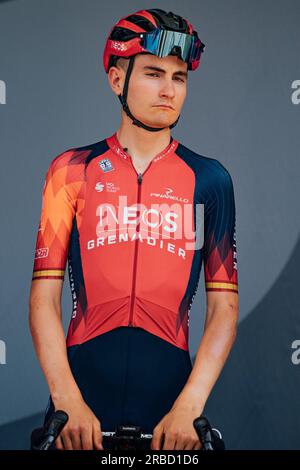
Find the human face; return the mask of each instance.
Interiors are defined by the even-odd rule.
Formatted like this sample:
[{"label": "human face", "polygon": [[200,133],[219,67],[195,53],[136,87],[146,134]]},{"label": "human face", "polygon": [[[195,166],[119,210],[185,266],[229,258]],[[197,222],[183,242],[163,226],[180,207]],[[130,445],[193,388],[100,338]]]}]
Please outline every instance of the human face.
[{"label": "human face", "polygon": [[130,77],[127,98],[127,103],[132,114],[139,120],[149,126],[156,127],[167,127],[173,123],[178,117],[181,111],[186,95],[187,87],[187,64],[176,56],[168,56],[161,58],[151,54],[140,54],[135,57],[134,66]]}]

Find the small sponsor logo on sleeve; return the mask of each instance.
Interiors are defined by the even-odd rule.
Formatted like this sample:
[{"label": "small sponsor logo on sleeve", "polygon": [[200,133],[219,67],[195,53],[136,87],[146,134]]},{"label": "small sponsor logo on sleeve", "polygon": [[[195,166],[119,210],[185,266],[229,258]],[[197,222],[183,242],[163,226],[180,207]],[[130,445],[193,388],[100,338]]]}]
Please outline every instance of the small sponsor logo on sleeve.
[{"label": "small sponsor logo on sleeve", "polygon": [[45,258],[48,257],[49,252],[49,248],[43,247],[45,248],[41,248],[37,249],[36,248],[35,259]]}]

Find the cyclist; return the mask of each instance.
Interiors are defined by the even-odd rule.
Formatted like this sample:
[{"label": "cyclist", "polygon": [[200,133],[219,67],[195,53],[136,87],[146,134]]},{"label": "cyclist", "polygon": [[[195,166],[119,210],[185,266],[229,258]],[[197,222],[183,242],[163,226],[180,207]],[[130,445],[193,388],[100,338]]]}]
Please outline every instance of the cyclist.
[{"label": "cyclist", "polygon": [[[201,444],[193,427],[193,420],[201,414],[210,393],[223,367],[235,339],[238,313],[238,292],[235,229],[235,204],[232,180],[228,171],[218,160],[200,155],[172,137],[169,130],[176,125],[186,96],[188,72],[196,70],[199,65],[204,46],[189,21],[176,14],[158,8],[139,11],[120,19],[110,32],[104,49],[103,62],[110,86],[122,104],[121,125],[114,134],[92,144],[66,150],[53,159],[46,174],[30,296],[30,327],[37,354],[50,391],[45,422],[56,408],[68,412],[69,420],[56,444],[57,449],[103,449],[101,431],[114,430],[118,424],[140,425],[144,433],[153,433],[152,449],[201,449]],[[202,263],[204,267],[207,306],[205,328],[193,366],[189,354],[188,334],[190,309],[198,286]],[[67,260],[73,308],[66,341],[61,320],[61,296]]]}]

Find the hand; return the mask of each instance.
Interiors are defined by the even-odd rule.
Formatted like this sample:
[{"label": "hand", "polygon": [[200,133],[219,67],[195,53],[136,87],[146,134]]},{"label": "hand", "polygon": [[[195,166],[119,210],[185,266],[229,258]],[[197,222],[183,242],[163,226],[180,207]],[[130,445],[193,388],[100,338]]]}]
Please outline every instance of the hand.
[{"label": "hand", "polygon": [[[174,407],[163,418],[154,429],[151,444],[151,450],[199,450],[202,448],[202,444],[193,425],[193,420],[201,415],[192,407],[188,406],[180,406]],[[163,447],[161,448],[163,439],[164,440]]]},{"label": "hand", "polygon": [[69,416],[69,420],[58,437],[55,442],[56,448],[60,450],[103,450],[102,441],[101,425],[100,422],[82,398],[74,398],[64,397],[54,402],[55,408],[56,410],[60,409],[66,412]]}]

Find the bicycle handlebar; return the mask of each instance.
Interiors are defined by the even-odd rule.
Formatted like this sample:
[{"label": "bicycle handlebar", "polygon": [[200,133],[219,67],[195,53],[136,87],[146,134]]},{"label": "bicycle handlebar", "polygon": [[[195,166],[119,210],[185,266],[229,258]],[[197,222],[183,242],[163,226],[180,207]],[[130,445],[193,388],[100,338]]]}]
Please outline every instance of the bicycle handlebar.
[{"label": "bicycle handlebar", "polygon": [[69,419],[68,414],[61,410],[56,410],[53,414],[49,420],[44,427],[35,429],[31,435],[31,450],[48,450],[54,443]]},{"label": "bicycle handlebar", "polygon": [[[127,425],[118,425],[115,431],[102,431],[103,441],[103,446],[105,450],[149,450],[153,434],[143,434],[141,426]],[[44,427],[36,429],[31,433],[31,450],[47,450],[52,449],[55,441],[68,421],[68,415],[63,411],[59,410],[55,411]],[[211,427],[209,421],[202,415],[193,421],[193,425],[202,444],[202,450],[225,450],[225,445],[221,434],[219,430]]]}]

